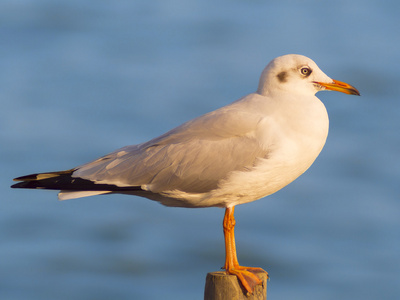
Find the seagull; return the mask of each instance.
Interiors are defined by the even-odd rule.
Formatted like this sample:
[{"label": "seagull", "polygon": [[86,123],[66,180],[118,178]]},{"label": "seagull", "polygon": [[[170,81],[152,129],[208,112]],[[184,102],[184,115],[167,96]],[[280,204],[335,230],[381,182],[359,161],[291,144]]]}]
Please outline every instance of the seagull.
[{"label": "seagull", "polygon": [[191,208],[214,207],[225,208],[223,227],[225,243],[225,263],[223,267],[227,274],[236,275],[246,292],[252,293],[256,285],[262,284],[257,274],[265,271],[260,268],[240,266],[238,262],[234,234],[235,221],[234,210],[237,205],[251,202],[272,194],[286,186],[306,171],[313,163],[323,148],[328,134],[329,120],[325,106],[315,95],[318,91],[329,90],[355,95],[360,95],[359,91],[349,84],[332,79],[322,72],[313,60],[301,55],[290,54],[274,58],[262,72],[257,90],[223,107],[189,121],[145,143],[126,146],[93,161],[68,170],[27,175],[13,179],[18,182],[12,188],[44,189],[59,190],[58,199],[63,200],[103,194],[122,194],[135,195],[157,201],[166,206]]}]

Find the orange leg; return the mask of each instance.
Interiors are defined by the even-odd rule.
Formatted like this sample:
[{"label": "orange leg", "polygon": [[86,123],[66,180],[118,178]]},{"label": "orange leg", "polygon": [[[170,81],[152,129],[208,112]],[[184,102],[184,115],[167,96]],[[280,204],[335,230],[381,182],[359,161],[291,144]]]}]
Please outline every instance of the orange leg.
[{"label": "orange leg", "polygon": [[260,272],[265,272],[263,269],[259,268],[248,267],[240,266],[237,259],[234,231],[235,222],[234,215],[234,207],[226,208],[223,224],[225,243],[226,256],[224,268],[227,274],[236,275],[239,280],[243,286],[249,293],[253,293],[255,286],[262,283],[262,282],[255,273]]}]

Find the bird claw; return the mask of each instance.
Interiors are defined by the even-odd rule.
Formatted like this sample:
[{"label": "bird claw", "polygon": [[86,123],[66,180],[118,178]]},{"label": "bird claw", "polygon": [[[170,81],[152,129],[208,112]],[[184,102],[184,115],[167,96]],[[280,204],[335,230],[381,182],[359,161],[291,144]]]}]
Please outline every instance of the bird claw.
[{"label": "bird claw", "polygon": [[226,273],[231,275],[235,275],[246,290],[248,293],[253,294],[254,290],[257,285],[262,283],[262,281],[257,275],[257,273],[262,272],[267,273],[267,277],[268,276],[267,272],[261,268],[247,267],[242,266],[238,266],[232,269],[226,270]]}]

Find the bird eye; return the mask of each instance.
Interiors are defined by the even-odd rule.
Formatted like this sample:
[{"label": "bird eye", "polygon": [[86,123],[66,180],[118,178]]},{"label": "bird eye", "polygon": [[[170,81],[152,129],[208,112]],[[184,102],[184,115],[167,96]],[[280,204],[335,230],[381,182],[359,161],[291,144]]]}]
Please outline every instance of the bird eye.
[{"label": "bird eye", "polygon": [[304,67],[300,69],[301,74],[305,76],[309,76],[312,72],[312,71],[311,69],[307,67]]}]

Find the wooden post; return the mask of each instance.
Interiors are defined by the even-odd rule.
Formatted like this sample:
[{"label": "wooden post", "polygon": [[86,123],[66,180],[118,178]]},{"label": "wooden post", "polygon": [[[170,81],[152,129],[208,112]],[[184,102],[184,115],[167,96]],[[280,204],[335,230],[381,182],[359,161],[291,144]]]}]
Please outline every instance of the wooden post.
[{"label": "wooden post", "polygon": [[262,284],[256,286],[253,294],[248,294],[247,296],[247,291],[240,285],[238,280],[235,275],[228,275],[223,271],[207,273],[205,288],[204,300],[266,300],[267,292],[267,274],[263,272],[256,273],[262,281]]}]

